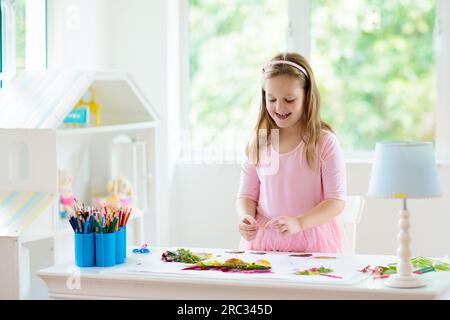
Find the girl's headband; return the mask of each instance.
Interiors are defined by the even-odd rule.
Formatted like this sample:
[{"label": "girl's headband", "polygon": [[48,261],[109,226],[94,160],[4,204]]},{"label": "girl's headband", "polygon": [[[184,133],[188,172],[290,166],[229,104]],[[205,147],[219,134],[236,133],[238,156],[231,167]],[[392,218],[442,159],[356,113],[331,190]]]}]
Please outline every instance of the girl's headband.
[{"label": "girl's headband", "polygon": [[293,62],[285,60],[276,60],[272,61],[269,61],[262,69],[263,73],[264,73],[268,72],[269,68],[277,64],[287,64],[292,66],[296,68],[300,71],[308,78],[308,75],[305,69],[301,66]]}]

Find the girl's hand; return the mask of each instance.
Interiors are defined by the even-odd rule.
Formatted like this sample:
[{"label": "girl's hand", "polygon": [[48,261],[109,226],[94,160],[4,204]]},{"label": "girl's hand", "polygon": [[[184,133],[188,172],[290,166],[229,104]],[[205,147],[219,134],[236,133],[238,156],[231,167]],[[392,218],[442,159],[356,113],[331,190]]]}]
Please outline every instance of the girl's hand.
[{"label": "girl's hand", "polygon": [[258,224],[254,217],[250,215],[246,214],[241,217],[241,219],[239,223],[239,231],[242,236],[245,240],[249,241],[253,240],[256,236],[258,229]]},{"label": "girl's hand", "polygon": [[298,217],[283,216],[281,217],[275,218],[266,223],[266,227],[270,227],[273,228],[284,235],[288,235],[286,234],[292,235],[301,232],[302,230],[301,224],[298,218]]}]

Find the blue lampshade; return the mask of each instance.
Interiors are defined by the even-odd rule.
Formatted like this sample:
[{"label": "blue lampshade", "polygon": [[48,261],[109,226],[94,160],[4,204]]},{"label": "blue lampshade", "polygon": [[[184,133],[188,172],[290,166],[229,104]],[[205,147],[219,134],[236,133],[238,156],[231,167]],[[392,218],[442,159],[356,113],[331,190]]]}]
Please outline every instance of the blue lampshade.
[{"label": "blue lampshade", "polygon": [[371,175],[369,187],[368,196],[387,198],[424,198],[437,197],[441,196],[440,188],[434,154],[433,146],[431,142],[402,141],[403,142],[381,142],[376,144],[376,153]]}]

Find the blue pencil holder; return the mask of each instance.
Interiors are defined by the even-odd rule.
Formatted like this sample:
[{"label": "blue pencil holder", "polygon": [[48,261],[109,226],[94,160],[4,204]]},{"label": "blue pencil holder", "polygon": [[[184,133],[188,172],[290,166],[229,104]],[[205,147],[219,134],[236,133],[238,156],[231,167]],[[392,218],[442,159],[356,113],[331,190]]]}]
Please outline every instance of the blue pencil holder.
[{"label": "blue pencil holder", "polygon": [[106,267],[115,265],[116,261],[116,233],[103,233],[105,234],[95,233],[95,265],[101,267]]},{"label": "blue pencil holder", "polygon": [[124,263],[124,262],[126,258],[126,226],[122,227],[120,227],[116,233],[116,263],[119,264]]},{"label": "blue pencil holder", "polygon": [[93,233],[87,234],[83,234],[75,233],[75,239],[74,243],[75,245],[75,264],[79,267],[91,267],[95,265],[95,238]]}]

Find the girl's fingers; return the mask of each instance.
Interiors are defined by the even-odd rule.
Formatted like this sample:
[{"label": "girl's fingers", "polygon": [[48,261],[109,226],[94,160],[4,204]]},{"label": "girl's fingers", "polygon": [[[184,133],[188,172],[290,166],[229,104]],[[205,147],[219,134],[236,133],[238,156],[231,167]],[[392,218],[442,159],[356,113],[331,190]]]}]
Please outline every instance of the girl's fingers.
[{"label": "girl's fingers", "polygon": [[279,219],[278,218],[274,218],[276,219],[273,219],[269,221],[265,224],[265,227],[275,227],[278,223]]},{"label": "girl's fingers", "polygon": [[287,224],[283,223],[285,222],[277,221],[277,223],[274,223],[272,224],[274,229],[279,232],[281,233],[285,233],[288,229],[288,228]]},{"label": "girl's fingers", "polygon": [[284,226],[279,229],[282,234],[284,235],[288,233],[288,228],[285,226]]},{"label": "girl's fingers", "polygon": [[[243,218],[239,226],[241,233],[247,240],[251,240],[255,238],[258,230],[259,226],[254,218],[248,215],[247,217]],[[290,234],[288,220],[285,219],[285,217],[278,217],[272,219],[260,227],[263,228],[272,228],[283,235]]]},{"label": "girl's fingers", "polygon": [[266,223],[266,226],[271,226],[271,227],[279,225],[282,225],[286,224],[286,221],[284,217],[277,217],[279,218],[274,218],[270,220],[270,221]]},{"label": "girl's fingers", "polygon": [[239,225],[239,229],[243,230],[244,231],[255,231],[259,228],[258,227],[257,225],[249,225],[244,223],[240,223]]},{"label": "girl's fingers", "polygon": [[244,223],[250,225],[257,225],[257,221],[251,216],[248,215],[246,216],[242,219],[243,224]]},{"label": "girl's fingers", "polygon": [[273,224],[274,227],[278,229],[279,229],[284,226],[286,225],[283,221],[279,220],[274,223]]}]

